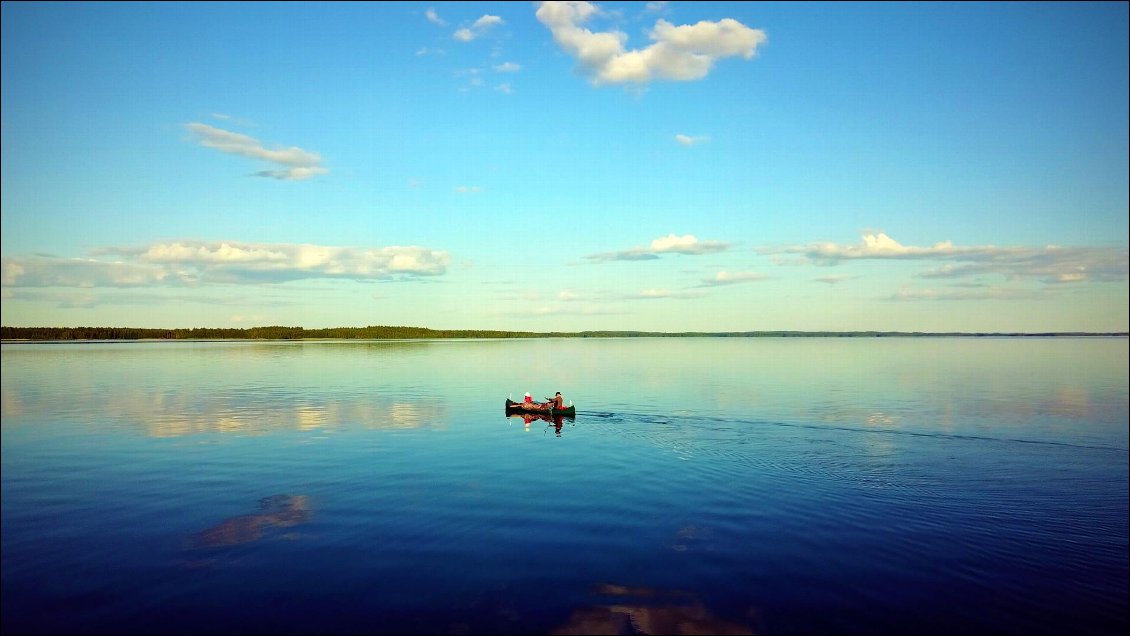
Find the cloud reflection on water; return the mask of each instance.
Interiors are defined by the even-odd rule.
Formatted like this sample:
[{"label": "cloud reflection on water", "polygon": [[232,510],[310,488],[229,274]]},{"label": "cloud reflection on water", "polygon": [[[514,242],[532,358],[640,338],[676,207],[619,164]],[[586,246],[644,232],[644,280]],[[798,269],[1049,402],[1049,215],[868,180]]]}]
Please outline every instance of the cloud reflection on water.
[{"label": "cloud reflection on water", "polygon": [[[610,584],[601,584],[593,591],[596,596],[611,597],[612,602],[576,608],[566,623],[548,632],[555,635],[594,634],[660,634],[683,635],[751,635],[756,633],[748,624],[724,619],[714,615],[700,600],[688,593],[664,591],[651,588],[631,588]],[[750,618],[757,618],[757,612],[751,609]]]},{"label": "cloud reflection on water", "polygon": [[38,405],[38,394],[4,388],[2,412],[4,419],[14,421],[28,409],[34,412],[48,409],[81,410],[115,414],[112,423],[116,427],[135,427],[150,437],[171,438],[210,433],[261,435],[288,430],[306,431],[336,429],[357,426],[369,429],[408,429],[442,425],[448,410],[445,400],[423,397],[412,402],[379,395],[353,396],[346,394],[331,396],[292,393],[284,395],[274,395],[238,393],[202,396],[196,391],[125,389],[101,392],[94,391],[70,404]]},{"label": "cloud reflection on water", "polygon": [[262,498],[259,503],[258,513],[241,515],[229,518],[190,537],[188,543],[189,549],[198,549],[230,546],[248,543],[261,539],[268,529],[292,527],[308,522],[311,517],[309,498],[304,495],[290,495],[283,494]]}]

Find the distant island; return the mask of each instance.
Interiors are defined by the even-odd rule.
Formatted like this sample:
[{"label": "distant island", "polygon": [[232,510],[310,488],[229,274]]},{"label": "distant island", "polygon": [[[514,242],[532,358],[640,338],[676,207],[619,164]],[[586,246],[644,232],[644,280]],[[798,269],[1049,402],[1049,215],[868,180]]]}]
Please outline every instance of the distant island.
[{"label": "distant island", "polygon": [[242,328],[209,328],[167,329],[112,327],[14,327],[2,326],[0,330],[0,339],[7,341],[164,340],[293,340],[326,339],[391,340],[417,339],[600,338],[651,337],[830,337],[853,338],[888,337],[1127,337],[1129,332],[920,332],[874,331],[815,332],[803,331],[687,332],[610,331],[534,332],[491,330],[439,330],[419,327],[393,326],[343,327],[316,329],[297,327],[273,326]]}]

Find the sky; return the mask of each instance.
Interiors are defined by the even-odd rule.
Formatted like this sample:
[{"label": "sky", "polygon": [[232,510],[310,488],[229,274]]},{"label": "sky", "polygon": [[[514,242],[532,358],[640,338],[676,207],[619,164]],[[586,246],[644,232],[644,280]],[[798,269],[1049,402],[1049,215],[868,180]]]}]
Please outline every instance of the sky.
[{"label": "sky", "polygon": [[9,326],[231,327],[404,325],[437,329],[708,331],[1107,332],[1128,330],[1128,6],[1125,2],[1097,3],[324,2],[312,3],[2,3],[1,181],[2,324]]}]

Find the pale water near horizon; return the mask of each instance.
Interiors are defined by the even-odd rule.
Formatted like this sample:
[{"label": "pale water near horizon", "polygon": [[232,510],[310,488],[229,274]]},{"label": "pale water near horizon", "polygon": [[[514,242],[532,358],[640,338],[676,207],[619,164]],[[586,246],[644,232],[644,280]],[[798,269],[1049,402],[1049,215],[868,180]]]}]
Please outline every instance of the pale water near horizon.
[{"label": "pale water near horizon", "polygon": [[[1128,340],[1124,338],[627,338],[417,341],[8,343],[2,346],[2,629],[8,633],[412,633],[1123,634],[1128,626]],[[538,399],[559,390],[577,406],[577,417],[556,422],[504,417],[503,400],[530,390]]]}]

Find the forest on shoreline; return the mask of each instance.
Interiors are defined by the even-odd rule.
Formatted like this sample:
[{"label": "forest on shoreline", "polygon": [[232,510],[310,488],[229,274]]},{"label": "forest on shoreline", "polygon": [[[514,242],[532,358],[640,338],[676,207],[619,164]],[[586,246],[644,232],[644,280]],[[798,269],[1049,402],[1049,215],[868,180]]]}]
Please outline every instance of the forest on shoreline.
[{"label": "forest on shoreline", "polygon": [[113,327],[16,327],[2,326],[0,330],[0,340],[12,341],[223,340],[294,340],[327,339],[390,340],[417,339],[494,339],[517,338],[611,338],[634,337],[1021,337],[1128,337],[1128,332],[919,332],[873,331],[817,332],[795,331],[695,332],[602,331],[560,332],[535,332],[492,330],[440,330],[420,327],[392,326],[344,327],[313,329],[300,327],[272,326],[241,328],[186,328],[168,329]]}]

